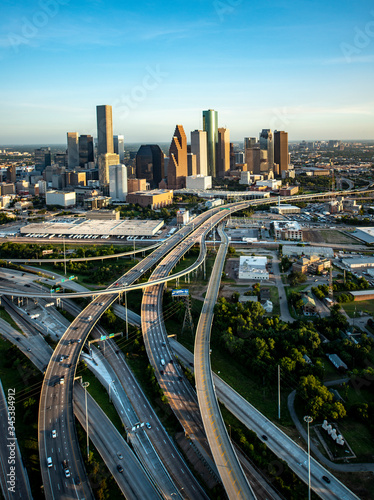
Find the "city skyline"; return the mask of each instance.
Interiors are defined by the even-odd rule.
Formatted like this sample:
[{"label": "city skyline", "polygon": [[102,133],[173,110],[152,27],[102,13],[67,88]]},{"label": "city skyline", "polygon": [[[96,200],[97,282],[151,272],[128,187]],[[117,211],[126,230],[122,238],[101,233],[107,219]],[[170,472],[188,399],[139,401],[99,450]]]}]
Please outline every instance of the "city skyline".
[{"label": "city skyline", "polygon": [[148,143],[167,142],[177,122],[187,131],[203,129],[201,110],[214,109],[219,112],[219,126],[229,129],[233,142],[257,135],[260,129],[288,130],[290,140],[320,140],[324,139],[373,140],[373,100],[371,90],[374,73],[374,9],[368,0],[355,4],[333,1],[326,3],[269,2],[265,5],[229,0],[208,3],[193,1],[186,5],[167,1],[154,6],[142,1],[130,7],[113,0],[108,5],[100,1],[72,3],[68,0],[30,1],[20,0],[17,5],[4,1],[1,7],[0,56],[4,77],[1,82],[0,119],[0,143],[5,144],[62,144],[67,131],[96,136],[95,106],[103,101],[113,107],[113,134],[124,135],[126,143]]}]

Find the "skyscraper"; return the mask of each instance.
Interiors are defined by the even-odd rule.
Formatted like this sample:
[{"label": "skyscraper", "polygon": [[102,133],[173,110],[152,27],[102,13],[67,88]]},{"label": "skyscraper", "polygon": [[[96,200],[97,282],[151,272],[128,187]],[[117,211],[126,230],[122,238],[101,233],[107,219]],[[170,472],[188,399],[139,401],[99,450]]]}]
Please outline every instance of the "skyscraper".
[{"label": "skyscraper", "polygon": [[89,163],[94,161],[94,150],[93,137],[90,135],[79,135],[79,166],[84,167]]},{"label": "skyscraper", "polygon": [[255,147],[258,142],[256,138],[252,137],[245,137],[244,140],[244,149],[247,149]]},{"label": "skyscraper", "polygon": [[109,166],[114,165],[119,165],[119,155],[112,153],[108,153],[99,155],[98,160],[99,181],[102,188],[109,185]]},{"label": "skyscraper", "polygon": [[260,149],[262,150],[266,150],[267,152],[267,158],[268,166],[269,170],[273,170],[274,160],[274,149],[273,134],[271,130],[269,129],[263,129],[260,134],[259,143],[260,141]]},{"label": "skyscraper", "polygon": [[230,169],[230,138],[229,129],[223,128],[218,128],[218,139],[216,155],[216,176],[222,178],[225,176]]},{"label": "skyscraper", "polygon": [[126,201],[127,191],[127,167],[121,163],[117,165],[109,165],[109,194],[113,201]]},{"label": "skyscraper", "polygon": [[288,158],[288,133],[283,131],[274,131],[274,163],[278,164],[279,168],[278,175],[282,175],[282,172],[288,170],[289,159]]},{"label": "skyscraper", "polygon": [[114,136],[113,137],[113,141],[114,153],[118,154],[120,158],[120,162],[123,163],[124,161],[124,136],[122,135],[116,135]]},{"label": "skyscraper", "polygon": [[191,153],[196,155],[196,164],[197,174],[206,176],[208,175],[207,152],[207,131],[196,130],[191,132]]},{"label": "skyscraper", "polygon": [[207,132],[207,147],[208,169],[208,175],[212,176],[212,178],[216,178],[216,146],[218,142],[218,112],[213,110],[204,110],[203,113],[203,130]]},{"label": "skyscraper", "polygon": [[78,137],[78,133],[76,132],[69,132],[71,133],[67,133],[67,139],[68,161],[68,169],[72,169],[76,168],[79,164],[79,156]]},{"label": "skyscraper", "polygon": [[161,180],[165,177],[164,168],[164,154],[158,145],[142,145],[137,152],[135,161],[136,163],[136,177],[139,179],[146,179],[149,184],[151,189],[157,189]]},{"label": "skyscraper", "polygon": [[98,156],[102,154],[110,154],[114,153],[113,140],[112,108],[110,105],[99,105],[96,107],[97,113],[97,129],[98,145],[97,152]]},{"label": "skyscraper", "polygon": [[36,149],[34,150],[35,164],[35,169],[41,172],[43,172],[46,167],[51,165],[51,154],[50,147],[41,147],[43,148]]},{"label": "skyscraper", "polygon": [[186,187],[186,178],[188,174],[187,151],[187,139],[182,125],[177,125],[174,134],[169,151],[168,174],[167,179],[168,189],[180,189]]}]

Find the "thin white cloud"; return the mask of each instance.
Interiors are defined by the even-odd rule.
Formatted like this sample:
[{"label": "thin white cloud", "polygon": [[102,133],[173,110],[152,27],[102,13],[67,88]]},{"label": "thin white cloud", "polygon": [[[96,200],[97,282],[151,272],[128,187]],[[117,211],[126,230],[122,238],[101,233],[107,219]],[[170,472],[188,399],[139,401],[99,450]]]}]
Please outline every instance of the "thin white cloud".
[{"label": "thin white cloud", "polygon": [[366,55],[360,55],[345,57],[334,58],[323,61],[323,63],[327,65],[330,64],[348,64],[361,63],[365,64],[372,63],[374,62],[374,54],[370,54]]}]

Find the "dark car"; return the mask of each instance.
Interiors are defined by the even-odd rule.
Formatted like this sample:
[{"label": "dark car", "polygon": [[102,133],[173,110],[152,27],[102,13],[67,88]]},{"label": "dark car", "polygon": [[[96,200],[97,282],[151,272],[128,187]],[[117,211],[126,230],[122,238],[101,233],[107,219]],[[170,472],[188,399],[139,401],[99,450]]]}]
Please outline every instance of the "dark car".
[{"label": "dark car", "polygon": [[122,473],[123,471],[123,467],[119,464],[118,463],[117,468],[118,472]]},{"label": "dark car", "polygon": [[266,441],[268,440],[268,437],[266,435],[262,435],[262,439]]},{"label": "dark car", "polygon": [[331,482],[329,478],[326,476],[322,476],[322,478],[326,483],[330,483]]},{"label": "dark car", "polygon": [[76,485],[80,485],[81,482],[79,477],[77,476],[74,481]]}]

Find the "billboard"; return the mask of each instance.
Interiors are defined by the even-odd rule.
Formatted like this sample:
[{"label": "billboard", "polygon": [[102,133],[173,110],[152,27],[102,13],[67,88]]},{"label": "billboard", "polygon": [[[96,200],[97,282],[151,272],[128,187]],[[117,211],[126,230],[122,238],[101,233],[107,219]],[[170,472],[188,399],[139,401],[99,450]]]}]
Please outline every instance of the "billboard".
[{"label": "billboard", "polygon": [[187,289],[175,289],[173,290],[172,291],[172,297],[185,296],[189,296],[189,290]]}]

